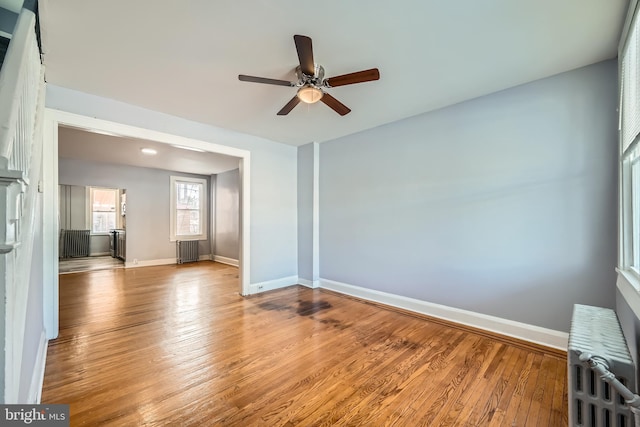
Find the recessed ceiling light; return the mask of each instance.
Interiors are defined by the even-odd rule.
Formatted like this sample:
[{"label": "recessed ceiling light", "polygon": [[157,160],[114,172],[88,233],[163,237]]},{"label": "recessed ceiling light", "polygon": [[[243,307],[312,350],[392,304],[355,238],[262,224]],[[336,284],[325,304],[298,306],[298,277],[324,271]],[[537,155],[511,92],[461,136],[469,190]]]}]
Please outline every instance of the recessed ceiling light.
[{"label": "recessed ceiling light", "polygon": [[143,148],[140,150],[143,154],[148,155],[155,155],[157,154],[157,150],[150,148]]},{"label": "recessed ceiling light", "polygon": [[198,152],[204,152],[206,151],[198,148],[190,147],[179,145],[172,145],[174,144],[170,145],[175,148]]}]

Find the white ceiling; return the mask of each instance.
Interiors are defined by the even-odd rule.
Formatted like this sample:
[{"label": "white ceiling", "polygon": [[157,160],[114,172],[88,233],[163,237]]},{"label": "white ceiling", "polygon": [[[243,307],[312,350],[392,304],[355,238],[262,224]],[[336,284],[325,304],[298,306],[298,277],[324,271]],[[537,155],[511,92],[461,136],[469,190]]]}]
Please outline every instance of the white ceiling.
[{"label": "white ceiling", "polygon": [[[206,175],[215,174],[234,169],[239,168],[239,158],[207,152],[201,153],[174,147],[164,143],[92,133],[83,130],[67,127],[59,127],[58,138],[58,157],[77,159],[81,160],[169,170],[179,172]],[[141,148],[154,148],[158,153],[152,156],[146,155],[141,152]]]},{"label": "white ceiling", "polygon": [[[294,145],[325,141],[614,57],[629,0],[469,0],[449,1],[423,0],[386,1],[380,0],[328,0],[320,2],[284,0],[192,0],[188,1],[126,0],[96,1],[40,0],[41,22],[47,81],[53,84],[117,100],[201,122]],[[378,66],[381,80],[327,90],[354,111],[342,118],[323,104],[299,105],[287,116],[276,116],[276,112],[292,98],[296,89],[237,81],[238,73],[290,80],[298,61],[293,41],[294,33],[312,37],[316,63],[323,65],[328,77]]]}]

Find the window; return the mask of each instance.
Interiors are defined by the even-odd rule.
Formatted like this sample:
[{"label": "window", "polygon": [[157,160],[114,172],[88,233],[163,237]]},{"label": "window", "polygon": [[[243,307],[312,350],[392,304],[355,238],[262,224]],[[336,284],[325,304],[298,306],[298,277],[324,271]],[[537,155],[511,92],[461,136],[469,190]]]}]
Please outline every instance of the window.
[{"label": "window", "polygon": [[117,228],[117,210],[119,193],[119,189],[114,189],[90,187],[90,208],[91,230],[91,234],[106,234],[112,229]]},{"label": "window", "polygon": [[[620,269],[629,273],[640,280],[640,133],[640,22],[636,12],[625,39],[620,62],[621,68],[620,97],[620,163],[621,167],[620,216],[620,240],[621,244]],[[636,286],[640,286],[639,280]]]},{"label": "window", "polygon": [[192,178],[171,176],[171,185],[170,240],[205,240],[207,231],[206,225],[207,189],[207,183],[205,179]]},{"label": "window", "polygon": [[630,183],[630,207],[629,211],[630,223],[630,236],[631,236],[629,260],[629,268],[640,276],[640,149],[636,148],[629,157]]}]

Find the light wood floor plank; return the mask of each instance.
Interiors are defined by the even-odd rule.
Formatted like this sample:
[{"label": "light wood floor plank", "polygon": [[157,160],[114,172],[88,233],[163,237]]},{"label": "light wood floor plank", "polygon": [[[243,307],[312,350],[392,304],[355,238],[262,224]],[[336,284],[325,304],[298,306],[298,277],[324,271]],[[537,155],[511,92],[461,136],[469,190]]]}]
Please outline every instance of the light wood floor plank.
[{"label": "light wood floor plank", "polygon": [[238,269],[209,261],[183,265],[95,271],[60,275],[60,336],[49,344],[42,402],[71,404],[71,425],[139,426],[143,425],[208,426],[407,426],[560,425],[567,420],[566,355],[554,350],[367,302],[331,292],[296,286],[244,298],[238,295]]}]

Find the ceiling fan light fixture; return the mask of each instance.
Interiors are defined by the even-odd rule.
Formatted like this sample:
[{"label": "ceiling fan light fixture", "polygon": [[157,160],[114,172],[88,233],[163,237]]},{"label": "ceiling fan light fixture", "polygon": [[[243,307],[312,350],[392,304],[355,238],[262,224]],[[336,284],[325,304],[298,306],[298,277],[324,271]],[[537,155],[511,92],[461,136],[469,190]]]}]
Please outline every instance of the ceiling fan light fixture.
[{"label": "ceiling fan light fixture", "polygon": [[323,94],[321,89],[311,85],[305,85],[300,88],[297,93],[297,97],[303,102],[308,104],[312,104],[317,102],[322,98]]}]

